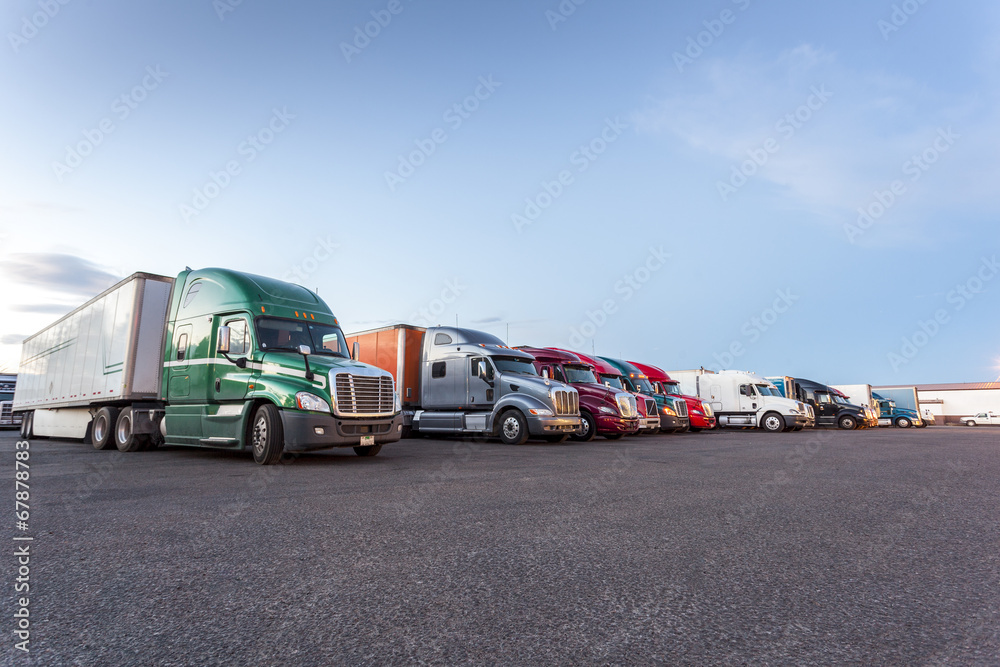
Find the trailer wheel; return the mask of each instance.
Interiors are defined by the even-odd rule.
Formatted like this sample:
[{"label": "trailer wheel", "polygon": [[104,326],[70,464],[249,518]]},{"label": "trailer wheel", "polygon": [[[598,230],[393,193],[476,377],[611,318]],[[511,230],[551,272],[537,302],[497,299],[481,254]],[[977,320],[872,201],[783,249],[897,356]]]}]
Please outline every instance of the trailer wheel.
[{"label": "trailer wheel", "polygon": [[575,434],[570,437],[575,441],[588,442],[593,440],[596,435],[596,422],[594,418],[589,412],[581,411],[581,422],[584,429],[583,434]]},{"label": "trailer wheel", "polygon": [[784,420],[781,415],[773,412],[765,414],[761,422],[761,428],[770,433],[776,433],[782,431],[785,427]]},{"label": "trailer wheel", "polygon": [[356,454],[361,457],[374,457],[379,453],[382,447],[382,444],[375,444],[377,445],[365,446],[357,446],[353,448]]},{"label": "trailer wheel", "polygon": [[144,445],[144,437],[134,433],[133,426],[133,421],[132,408],[129,407],[122,410],[118,415],[114,432],[114,442],[120,452],[134,452],[142,450]]},{"label": "trailer wheel", "polygon": [[119,412],[117,408],[107,406],[99,409],[92,423],[91,436],[91,443],[95,449],[102,450],[107,450],[115,447],[115,433]]},{"label": "trailer wheel", "polygon": [[254,460],[260,465],[273,465],[280,461],[284,446],[282,424],[278,410],[273,404],[265,403],[258,408],[255,414],[251,431],[251,441]]},{"label": "trailer wheel", "polygon": [[510,410],[501,416],[500,421],[499,435],[502,442],[508,445],[521,445],[527,441],[529,434],[526,421],[522,414],[517,410]]},{"label": "trailer wheel", "polygon": [[20,431],[20,437],[26,440],[32,438],[32,433],[33,411],[22,414],[22,421]]},{"label": "trailer wheel", "polygon": [[896,420],[896,426],[900,428],[908,428],[913,424],[907,417],[901,417]]},{"label": "trailer wheel", "polygon": [[849,415],[844,415],[838,422],[839,428],[846,430],[853,430],[858,428],[858,423],[855,418]]}]

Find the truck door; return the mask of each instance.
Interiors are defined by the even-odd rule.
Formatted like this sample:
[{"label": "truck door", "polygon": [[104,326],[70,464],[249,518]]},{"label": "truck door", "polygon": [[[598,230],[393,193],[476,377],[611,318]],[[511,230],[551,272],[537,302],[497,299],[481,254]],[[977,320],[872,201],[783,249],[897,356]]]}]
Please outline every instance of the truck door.
[{"label": "truck door", "polygon": [[471,407],[489,409],[495,404],[495,373],[493,365],[487,357],[469,357],[468,390],[467,404]]},{"label": "truck door", "polygon": [[[174,443],[195,444],[201,435],[201,414],[198,404],[198,396],[192,396],[192,383],[190,359],[197,354],[197,346],[194,336],[193,324],[178,324],[173,331],[164,371],[167,377],[167,391],[166,423],[168,436]],[[203,369],[203,365],[196,368]]]},{"label": "truck door", "polygon": [[757,395],[755,387],[751,384],[742,384],[739,389],[739,396],[740,412],[749,413],[755,413],[761,403]]},{"label": "truck door", "polygon": [[[209,367],[212,371],[208,377],[207,402],[203,415],[203,433],[205,438],[229,441],[234,445],[240,440],[244,403],[251,379],[260,372],[248,367],[240,368],[217,351],[213,345],[214,363]],[[252,330],[246,317],[242,315],[223,315],[216,318],[215,334],[217,339],[219,326],[230,327],[230,349],[228,356],[234,360],[250,357],[253,349]]]},{"label": "truck door", "polygon": [[814,391],[815,401],[814,406],[816,413],[817,423],[827,425],[835,423],[838,411],[838,405],[834,403],[830,394],[824,391]]}]

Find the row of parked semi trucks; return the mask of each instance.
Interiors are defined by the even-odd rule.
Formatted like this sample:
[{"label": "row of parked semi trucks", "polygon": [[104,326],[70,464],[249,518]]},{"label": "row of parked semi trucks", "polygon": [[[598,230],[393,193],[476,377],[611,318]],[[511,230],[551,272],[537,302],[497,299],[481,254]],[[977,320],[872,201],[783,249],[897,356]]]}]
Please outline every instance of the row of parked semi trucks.
[{"label": "row of parked semi trucks", "polygon": [[99,449],[140,450],[160,444],[250,450],[258,464],[274,464],[283,453],[349,446],[360,456],[374,456],[384,444],[405,436],[450,435],[493,437],[517,445],[532,437],[553,441],[621,438],[636,433],[700,431],[719,427],[757,427],[774,432],[828,425],[851,429],[885,423],[922,426],[919,416],[893,417],[893,401],[881,401],[871,393],[852,403],[837,389],[794,378],[764,378],[748,372],[695,370],[666,372],[653,365],[544,347],[511,347],[489,333],[455,327],[422,328],[403,324],[346,336],[328,305],[309,289],[278,280],[224,269],[183,270],[176,278],[137,272],[24,341],[13,405],[25,437],[81,438]]}]

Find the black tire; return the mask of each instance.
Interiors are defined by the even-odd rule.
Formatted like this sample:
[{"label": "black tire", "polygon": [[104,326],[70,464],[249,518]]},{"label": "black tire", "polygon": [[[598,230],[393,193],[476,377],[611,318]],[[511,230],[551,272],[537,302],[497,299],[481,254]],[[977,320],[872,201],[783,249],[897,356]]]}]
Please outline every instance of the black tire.
[{"label": "black tire", "polygon": [[94,448],[100,450],[108,450],[116,447],[115,437],[115,433],[117,421],[119,414],[118,408],[107,406],[99,409],[92,422],[91,437],[91,443]]},{"label": "black tire", "polygon": [[623,433],[615,433],[613,434],[607,434],[603,436],[605,438],[609,440],[619,440],[623,438],[625,434]]},{"label": "black tire", "polygon": [[20,437],[26,440],[32,438],[33,415],[33,411],[31,412],[23,413],[20,433]]},{"label": "black tire", "polygon": [[587,442],[591,441],[595,438],[597,433],[596,428],[596,421],[591,413],[585,411],[581,411],[581,420],[585,428],[584,434],[580,435],[573,434],[571,438],[575,441]]},{"label": "black tire", "polygon": [[527,423],[523,415],[517,410],[509,410],[501,415],[498,425],[499,437],[504,444],[511,445],[523,445],[527,440],[529,435]]},{"label": "black tire", "polygon": [[698,433],[704,430],[700,427],[689,426],[689,431],[693,433]]},{"label": "black tire", "polygon": [[566,441],[570,436],[567,434],[562,434],[560,435],[556,435],[544,436],[544,440],[552,444],[560,444]]},{"label": "black tire", "polygon": [[120,452],[132,452],[141,451],[144,447],[145,440],[144,436],[135,434],[132,409],[129,407],[120,411],[117,418],[114,431],[114,443]]},{"label": "black tire", "polygon": [[803,430],[804,426],[800,425],[793,427],[792,431],[796,432],[801,431]]},{"label": "black tire", "polygon": [[895,425],[899,428],[908,428],[912,426],[911,420],[906,417],[900,417],[896,419]]},{"label": "black tire", "polygon": [[843,415],[838,421],[838,425],[841,429],[848,430],[854,430],[858,428],[858,422],[853,416],[849,415]]},{"label": "black tire", "polygon": [[760,423],[760,428],[767,432],[772,433],[780,432],[785,429],[785,425],[783,417],[779,414],[774,412],[769,412],[764,415]]},{"label": "black tire", "polygon": [[361,457],[373,457],[379,454],[383,444],[375,444],[377,445],[363,446],[356,446],[353,448],[356,454]]},{"label": "black tire", "polygon": [[278,409],[273,404],[265,403],[258,408],[251,423],[250,436],[250,442],[255,462],[262,465],[273,465],[280,461],[284,449],[283,432],[283,427]]}]

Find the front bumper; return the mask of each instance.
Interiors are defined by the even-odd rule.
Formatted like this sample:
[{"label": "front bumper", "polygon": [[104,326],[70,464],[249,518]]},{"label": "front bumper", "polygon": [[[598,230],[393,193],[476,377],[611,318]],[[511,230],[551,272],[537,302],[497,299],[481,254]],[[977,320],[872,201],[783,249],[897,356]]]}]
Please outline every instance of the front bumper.
[{"label": "front bumper", "polygon": [[528,416],[528,427],[530,436],[557,435],[563,433],[569,435],[582,434],[583,430],[582,419],[578,416],[556,416],[546,417]]},{"label": "front bumper", "polygon": [[697,414],[693,413],[689,413],[690,425],[692,427],[707,430],[715,429],[717,422],[714,416],[709,417]]},{"label": "front bumper", "polygon": [[596,417],[597,424],[596,429],[599,435],[623,433],[626,434],[632,434],[639,430],[639,422],[638,418],[626,418],[615,416],[600,415]]},{"label": "front bumper", "polygon": [[655,416],[651,417],[639,417],[640,427],[640,432],[658,432],[660,429],[660,420],[659,416]]},{"label": "front bumper", "polygon": [[281,410],[285,444],[285,451],[305,451],[329,448],[359,446],[362,436],[374,435],[376,444],[395,442],[401,439],[403,418],[401,412],[390,418],[356,419],[338,418],[331,415],[293,410]]},{"label": "front bumper", "polygon": [[803,414],[791,415],[783,415],[786,426],[802,427],[804,428],[809,425],[810,421],[808,416]]},{"label": "front bumper", "polygon": [[688,417],[681,417],[662,414],[659,417],[659,427],[661,431],[671,432],[681,430],[686,430],[690,424]]}]

